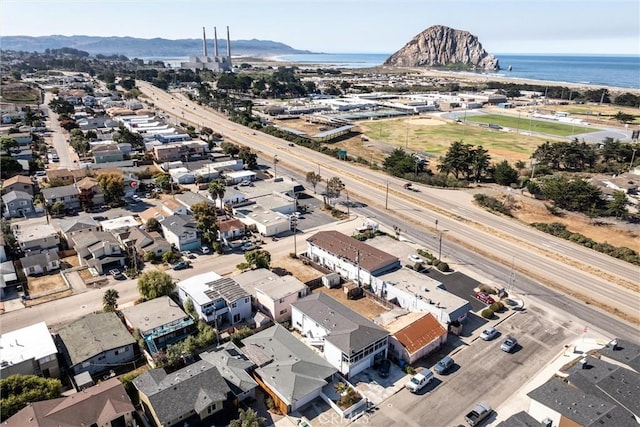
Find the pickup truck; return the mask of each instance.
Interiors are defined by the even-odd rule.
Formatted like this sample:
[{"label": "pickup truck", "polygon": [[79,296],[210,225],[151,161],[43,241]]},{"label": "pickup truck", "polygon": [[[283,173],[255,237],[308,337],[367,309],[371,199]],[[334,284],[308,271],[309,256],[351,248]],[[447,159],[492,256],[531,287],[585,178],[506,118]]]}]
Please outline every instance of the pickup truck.
[{"label": "pickup truck", "polygon": [[465,421],[471,426],[476,426],[482,421],[486,418],[492,413],[492,409],[490,405],[486,403],[478,403],[470,412],[465,415]]}]

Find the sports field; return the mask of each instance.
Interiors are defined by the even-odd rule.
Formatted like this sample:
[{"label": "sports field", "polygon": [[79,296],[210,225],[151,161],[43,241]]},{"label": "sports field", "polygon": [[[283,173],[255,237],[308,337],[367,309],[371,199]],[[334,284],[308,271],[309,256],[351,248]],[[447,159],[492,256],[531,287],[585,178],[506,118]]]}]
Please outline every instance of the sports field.
[{"label": "sports field", "polygon": [[466,117],[467,122],[498,125],[499,126],[516,130],[539,133],[556,136],[565,137],[577,134],[596,132],[599,130],[588,127],[563,123],[544,120],[537,120],[529,118],[521,118],[512,116],[492,114],[483,114],[481,115],[471,115]]}]

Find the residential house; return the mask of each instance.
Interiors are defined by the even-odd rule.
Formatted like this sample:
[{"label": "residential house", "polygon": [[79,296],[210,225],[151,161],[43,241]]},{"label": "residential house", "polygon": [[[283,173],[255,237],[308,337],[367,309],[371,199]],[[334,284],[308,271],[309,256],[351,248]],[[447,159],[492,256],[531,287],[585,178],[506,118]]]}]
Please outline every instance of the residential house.
[{"label": "residential house", "polygon": [[235,218],[230,218],[230,219],[219,221],[218,226],[218,230],[219,238],[223,241],[231,241],[245,237],[247,231],[245,225],[239,219]]},{"label": "residential house", "polygon": [[187,300],[191,300],[199,317],[208,323],[214,323],[218,329],[228,328],[248,321],[251,317],[251,296],[234,279],[221,277],[215,273],[210,272],[194,276],[177,283],[178,296],[183,307]]},{"label": "residential house", "polygon": [[26,253],[26,255],[20,259],[23,270],[26,276],[34,276],[44,274],[49,274],[56,270],[60,270],[60,260],[57,250],[50,249],[46,249],[39,252],[34,251]]},{"label": "residential house", "polygon": [[145,210],[138,215],[142,223],[146,225],[151,218],[156,219],[154,220],[160,221],[166,217],[172,215],[165,212],[162,207],[153,206]]},{"label": "residential house", "polygon": [[137,254],[143,257],[146,253],[151,252],[159,259],[165,253],[172,250],[171,246],[168,241],[161,236],[158,232],[152,232],[143,230],[136,227],[132,227],[127,230],[117,235],[119,240],[125,248],[129,248],[133,247]]},{"label": "residential house", "polygon": [[37,251],[47,249],[53,249],[57,250],[60,242],[60,239],[58,234],[52,225],[48,224],[38,223],[25,222],[18,224],[14,224],[14,232],[19,248],[25,253],[29,251]]},{"label": "residential house", "polygon": [[540,427],[541,423],[524,411],[520,411],[510,416],[504,420],[498,423],[496,427]]},{"label": "residential house", "polygon": [[22,161],[26,161],[33,160],[33,153],[32,149],[28,148],[15,152],[12,153],[12,157],[19,161],[22,160]]},{"label": "residential house", "polygon": [[156,426],[167,427],[177,425],[213,425],[207,421],[212,420],[218,412],[229,406],[228,399],[230,390],[227,384],[216,367],[203,360],[169,374],[162,369],[154,369],[145,372],[132,381],[138,391],[143,409],[149,418],[153,420]]},{"label": "residential house", "polygon": [[29,132],[20,132],[18,133],[14,133],[10,134],[10,137],[14,139],[18,143],[20,147],[26,147],[30,145],[33,141],[33,137],[31,133]]},{"label": "residential house", "polygon": [[33,181],[28,177],[21,175],[17,175],[7,179],[2,183],[2,192],[6,194],[15,191],[21,191],[29,194],[33,197],[34,190],[33,192],[34,185]]},{"label": "residential house", "polygon": [[180,160],[181,156],[181,151],[179,145],[173,144],[168,144],[164,145],[153,145],[153,155],[158,163],[174,161]]},{"label": "residential house", "polygon": [[163,296],[133,306],[127,307],[122,309],[124,320],[128,328],[139,331],[141,336],[144,340],[150,353],[153,355],[164,349],[169,345],[185,339],[195,330],[194,320],[188,315],[168,296]]},{"label": "residential house", "polygon": [[169,170],[169,174],[170,174],[173,181],[177,183],[182,185],[189,184],[193,184],[195,181],[195,174],[186,168],[182,166],[181,168],[177,168]]},{"label": "residential house", "polygon": [[95,220],[90,217],[84,216],[79,216],[73,219],[68,219],[64,218],[57,221],[57,228],[64,238],[69,242],[73,236],[82,233],[87,233],[101,231],[101,227]]},{"label": "residential house", "polygon": [[4,207],[4,217],[9,218],[27,217],[33,215],[35,211],[33,204],[33,196],[29,193],[17,190],[13,190],[1,196]]},{"label": "residential house", "polygon": [[80,264],[95,268],[99,274],[105,274],[110,268],[122,268],[125,264],[126,255],[119,243],[113,235],[107,232],[91,232],[87,233],[83,233],[72,236],[70,246],[76,250]]},{"label": "residential house", "polygon": [[307,239],[307,256],[313,261],[341,275],[347,280],[351,280],[362,285],[371,285],[373,277],[388,271],[395,270],[401,266],[400,261],[397,257],[336,231],[320,231]]},{"label": "residential house", "polygon": [[201,242],[194,217],[187,215],[180,215],[174,214],[160,221],[161,226],[166,240],[179,251],[194,250],[201,247]]},{"label": "residential house", "polygon": [[97,375],[131,363],[137,358],[137,343],[115,312],[102,312],[89,314],[63,327],[58,333],[58,347],[73,375],[88,371],[90,375]]},{"label": "residential house", "polygon": [[325,359],[343,374],[350,377],[372,366],[376,360],[387,358],[389,333],[371,321],[342,304],[325,293],[320,292],[310,295],[291,304],[292,314],[292,326],[308,339],[311,344],[323,346],[323,354]]},{"label": "residential house", "polygon": [[447,343],[447,331],[445,327],[435,319],[433,315],[420,312],[410,312],[386,326],[385,329],[389,331],[391,335],[389,339],[389,357],[396,360],[402,360],[409,364],[413,364],[418,360],[432,353]]},{"label": "residential house", "polygon": [[112,378],[85,389],[81,393],[77,393],[55,399],[32,402],[2,424],[10,427],[17,427],[32,426],[37,427],[70,426],[131,427],[137,425],[134,417],[135,409],[123,385],[118,378]]},{"label": "residential house", "polygon": [[[191,209],[193,205],[200,203],[205,203],[210,205],[214,205],[214,202],[210,199],[200,194],[189,191],[185,191],[185,192],[175,195],[175,200],[180,204],[186,208],[188,213],[192,213]],[[172,213],[181,213],[175,211]]]},{"label": "residential house", "polygon": [[253,295],[256,301],[256,305],[273,320],[277,322],[282,322],[291,319],[291,304],[308,295],[310,292],[307,286],[292,275],[279,276],[267,269],[257,269],[242,273],[234,278],[240,285],[245,290]]},{"label": "residential house", "polygon": [[82,206],[101,206],[105,204],[105,196],[101,186],[95,178],[90,177],[86,177],[78,181],[76,185],[79,191],[78,197]]},{"label": "residential house", "polygon": [[176,199],[167,199],[162,201],[162,208],[164,216],[167,217],[173,215],[190,215],[189,208],[180,202]]},{"label": "residential house", "polygon": [[96,164],[124,161],[124,156],[117,144],[97,144],[92,147],[91,151],[93,155],[94,161]]},{"label": "residential house", "polygon": [[139,225],[138,221],[134,217],[133,215],[128,215],[126,216],[122,216],[108,220],[100,221],[100,225],[102,229],[106,232],[122,232],[127,230],[133,227],[138,227]]},{"label": "residential house", "polygon": [[80,192],[76,184],[71,184],[62,186],[46,188],[42,189],[42,194],[46,205],[52,205],[59,202],[63,202],[65,211],[76,211],[81,209]]},{"label": "residential house", "polygon": [[85,168],[75,169],[71,169],[61,168],[59,169],[49,169],[46,171],[47,181],[51,183],[53,181],[59,181],[63,185],[69,185],[73,184],[78,181],[87,176],[91,173],[90,169]]},{"label": "residential house", "polygon": [[235,399],[235,407],[240,402],[248,398],[255,398],[255,389],[259,386],[250,373],[255,366],[237,346],[230,341],[209,352],[204,352],[199,354],[200,359],[205,361],[216,367],[228,385]]},{"label": "residential house", "polygon": [[35,375],[59,378],[60,372],[57,355],[58,351],[53,338],[45,322],[41,322],[13,331],[3,332],[0,336],[0,347],[2,351],[0,355],[0,375],[3,379],[15,374],[26,375]]},{"label": "residential house", "polygon": [[617,405],[608,398],[599,394],[586,393],[580,388],[571,385],[559,378],[554,377],[527,394],[531,399],[528,412],[532,417],[545,425],[562,426],[573,426],[596,427],[604,426],[617,427],[637,427],[638,423],[632,414],[623,408]]},{"label": "residential house", "polygon": [[276,235],[290,230],[290,223],[289,218],[282,214],[262,207],[257,205],[244,205],[233,209],[234,215],[245,225],[249,228],[255,230],[262,235],[267,237]]},{"label": "residential house", "polygon": [[321,395],[323,387],[332,382],[333,377],[337,371],[335,367],[321,357],[317,353],[295,337],[281,325],[277,324],[242,340],[243,346],[241,350],[256,367],[254,371],[254,378],[261,387],[273,400],[275,404],[284,414],[288,414],[299,409]]}]

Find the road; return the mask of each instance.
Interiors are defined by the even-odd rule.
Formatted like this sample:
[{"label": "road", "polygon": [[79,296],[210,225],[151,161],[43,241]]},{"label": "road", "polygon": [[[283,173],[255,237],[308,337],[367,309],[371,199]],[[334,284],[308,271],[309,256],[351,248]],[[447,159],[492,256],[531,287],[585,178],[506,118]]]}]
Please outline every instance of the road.
[{"label": "road", "polygon": [[280,167],[287,166],[304,175],[307,171],[318,170],[323,177],[339,176],[351,195],[374,207],[391,211],[398,220],[422,227],[426,231],[433,230],[437,219],[440,230],[447,230],[445,239],[462,243],[477,253],[506,265],[513,265],[520,274],[532,277],[562,292],[601,306],[618,313],[637,324],[639,320],[640,298],[639,294],[640,268],[594,251],[548,235],[526,226],[487,212],[471,203],[472,195],[466,192],[435,189],[418,186],[419,192],[409,192],[403,189],[404,181],[351,163],[333,160],[300,146],[291,147],[284,141],[259,132],[255,133],[189,101],[179,95],[170,94],[143,82],[138,82],[138,87],[153,100],[156,106],[182,120],[201,126],[205,125],[223,134],[227,140],[252,147],[261,157],[273,160],[277,156]]},{"label": "road", "polygon": [[50,110],[48,105],[55,95],[48,91],[45,94],[45,99],[43,107],[47,112],[48,120],[47,128],[52,131],[51,139],[48,143],[54,147],[59,157],[59,162],[54,163],[50,162],[48,166],[52,169],[61,168],[67,168],[74,169],[79,167],[78,161],[79,161],[78,155],[75,152],[67,142],[65,136],[66,132],[61,127],[57,119],[57,114]]}]

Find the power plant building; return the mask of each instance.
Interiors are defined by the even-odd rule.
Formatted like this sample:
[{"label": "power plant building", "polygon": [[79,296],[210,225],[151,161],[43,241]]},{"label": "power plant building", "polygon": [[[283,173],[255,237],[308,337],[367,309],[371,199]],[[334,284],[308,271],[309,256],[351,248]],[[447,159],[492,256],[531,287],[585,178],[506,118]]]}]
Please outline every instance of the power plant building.
[{"label": "power plant building", "polygon": [[227,27],[227,52],[226,56],[220,56],[219,54],[217,34],[216,28],[214,26],[214,56],[209,56],[207,50],[207,44],[205,28],[203,26],[203,56],[189,57],[189,62],[181,62],[181,68],[195,70],[199,69],[206,70],[204,69],[211,70],[214,72],[232,72],[231,53],[229,31],[229,27]]}]

